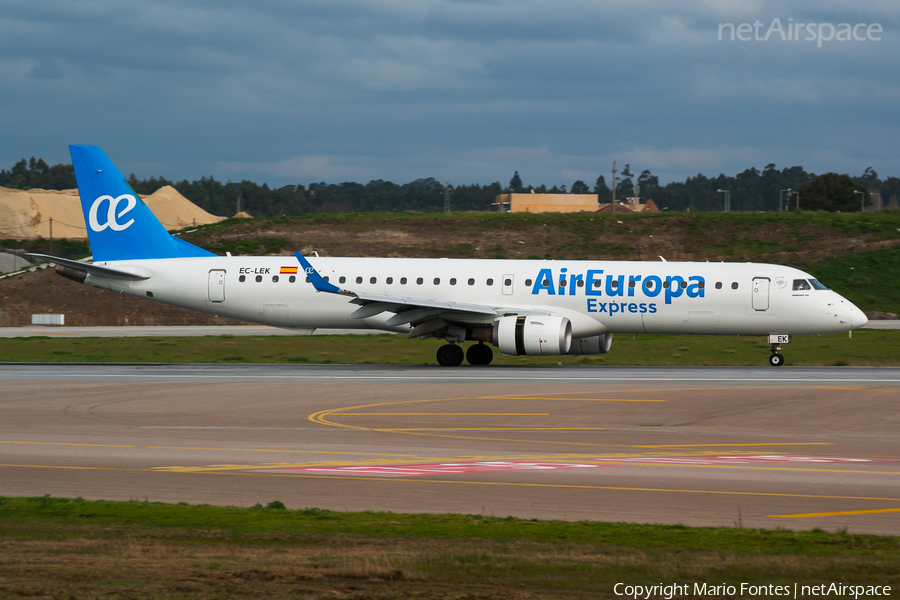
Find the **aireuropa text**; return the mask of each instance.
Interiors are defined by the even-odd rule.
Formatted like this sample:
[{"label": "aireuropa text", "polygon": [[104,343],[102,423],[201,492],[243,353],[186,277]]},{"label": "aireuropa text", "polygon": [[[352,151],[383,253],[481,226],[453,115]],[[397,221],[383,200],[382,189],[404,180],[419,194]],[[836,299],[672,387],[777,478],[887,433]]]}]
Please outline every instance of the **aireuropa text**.
[{"label": "aireuropa text", "polygon": [[766,29],[764,23],[758,20],[752,23],[718,23],[718,40],[743,41],[767,41],[771,39],[780,39],[784,41],[816,41],[818,47],[822,47],[823,43],[832,41],[849,42],[881,41],[883,27],[877,23],[868,24],[864,23],[851,24],[847,23],[809,23],[793,22],[793,18],[789,18],[786,26],[776,16]]}]

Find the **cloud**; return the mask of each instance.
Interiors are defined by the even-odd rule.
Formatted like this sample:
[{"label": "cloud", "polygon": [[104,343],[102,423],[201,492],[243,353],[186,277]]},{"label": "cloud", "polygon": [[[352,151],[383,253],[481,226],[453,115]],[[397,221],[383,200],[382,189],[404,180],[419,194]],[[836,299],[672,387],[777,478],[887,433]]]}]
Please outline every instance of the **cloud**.
[{"label": "cloud", "polygon": [[[591,184],[613,159],[640,165],[669,180],[775,162],[790,164],[846,162],[845,172],[867,160],[892,173],[897,122],[900,4],[880,0],[858,7],[839,2],[702,0],[676,3],[660,0],[573,0],[563,4],[534,0],[402,0],[370,1],[206,0],[190,3],[162,0],[67,2],[49,0],[9,5],[0,16],[0,89],[7,118],[0,125],[0,169],[30,155],[63,162],[67,143],[97,143],[139,176],[247,178],[279,185],[298,181],[438,178],[453,182],[506,182],[517,168],[529,184],[570,184],[578,178]],[[775,17],[807,22],[882,22],[885,31],[881,42],[816,44],[717,41],[719,22],[770,22]]]}]

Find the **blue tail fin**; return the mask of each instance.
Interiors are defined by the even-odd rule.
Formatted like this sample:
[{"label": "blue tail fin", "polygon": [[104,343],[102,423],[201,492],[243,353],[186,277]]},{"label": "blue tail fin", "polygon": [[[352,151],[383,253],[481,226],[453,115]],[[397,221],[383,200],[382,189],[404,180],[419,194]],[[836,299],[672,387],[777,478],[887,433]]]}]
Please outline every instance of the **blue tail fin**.
[{"label": "blue tail fin", "polygon": [[69,148],[76,177],[90,245],[94,261],[105,261],[138,259],[216,256],[207,251],[170,235],[101,149],[95,146],[70,144]]}]

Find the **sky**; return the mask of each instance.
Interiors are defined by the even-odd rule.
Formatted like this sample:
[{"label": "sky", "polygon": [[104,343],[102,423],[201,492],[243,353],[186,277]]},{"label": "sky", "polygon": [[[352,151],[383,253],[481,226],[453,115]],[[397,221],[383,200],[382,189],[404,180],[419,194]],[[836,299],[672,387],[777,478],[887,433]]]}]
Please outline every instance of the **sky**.
[{"label": "sky", "polygon": [[857,1],[669,0],[257,0],[251,3],[228,0],[0,0],[0,168],[9,168],[22,157],[42,157],[50,164],[69,163],[67,144],[97,144],[125,174],[183,179],[249,180],[276,186],[301,183],[385,180],[402,183],[429,176],[455,185],[509,181],[517,170],[526,185],[568,185],[579,179],[592,185],[601,173],[609,183],[613,161],[638,173],[648,168],[664,184],[701,173],[732,175],[749,168],[804,166],[808,171],[860,174],[871,165],[881,177],[900,176],[900,4],[894,0]]}]

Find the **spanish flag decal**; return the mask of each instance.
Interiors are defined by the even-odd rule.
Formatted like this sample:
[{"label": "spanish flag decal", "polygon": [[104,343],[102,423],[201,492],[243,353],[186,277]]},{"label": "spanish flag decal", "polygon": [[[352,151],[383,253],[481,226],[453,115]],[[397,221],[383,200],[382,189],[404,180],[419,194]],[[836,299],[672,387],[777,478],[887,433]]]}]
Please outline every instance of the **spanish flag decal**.
[{"label": "spanish flag decal", "polygon": [[280,270],[280,274],[296,274],[298,271],[298,267],[294,266],[282,266]]}]

